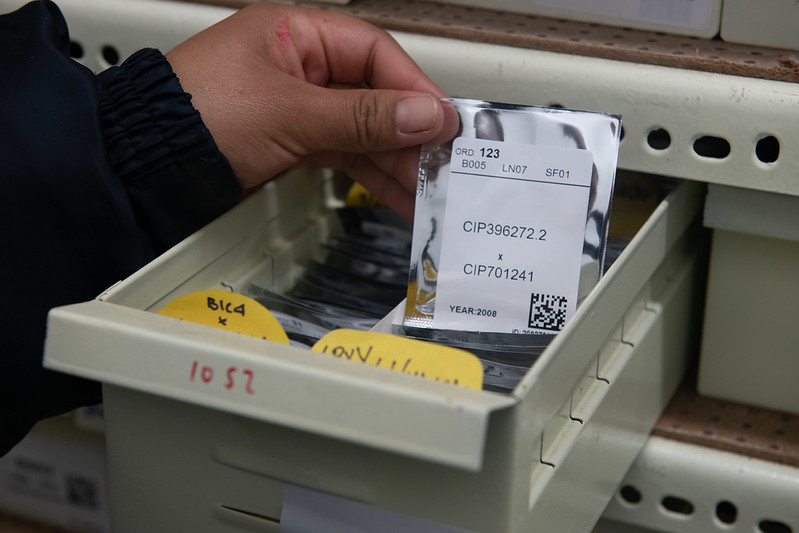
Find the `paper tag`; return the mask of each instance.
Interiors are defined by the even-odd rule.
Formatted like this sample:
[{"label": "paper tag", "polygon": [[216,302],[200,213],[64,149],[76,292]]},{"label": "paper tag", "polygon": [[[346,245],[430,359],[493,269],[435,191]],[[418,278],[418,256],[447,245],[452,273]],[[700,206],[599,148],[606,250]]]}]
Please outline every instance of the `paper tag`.
[{"label": "paper tag", "polygon": [[386,533],[397,532],[430,533],[469,533],[467,530],[427,521],[411,516],[316,491],[286,483],[283,487],[283,499],[280,518],[280,533],[296,533],[319,532],[329,533],[378,532]]},{"label": "paper tag", "polygon": [[312,347],[314,351],[407,374],[475,389],[482,390],[483,365],[476,356],[467,351],[389,334],[345,329],[340,329],[329,332]]},{"label": "paper tag", "polygon": [[559,331],[574,312],[577,298],[593,164],[592,154],[585,150],[513,143],[460,137],[453,142],[453,146],[433,323],[434,328],[515,333],[550,333]]},{"label": "paper tag", "polygon": [[[11,514],[31,518],[43,524],[49,524],[73,531],[78,530],[98,533],[111,532],[109,509],[105,456],[102,440],[99,435],[73,435],[72,428],[61,427],[61,420],[48,418],[41,426],[46,430],[32,433],[0,459],[0,514]],[[31,531],[28,527],[2,521],[12,531]],[[4,526],[2,531],[10,531]]]},{"label": "paper tag", "polygon": [[259,338],[289,345],[289,339],[277,320],[264,306],[252,299],[237,293],[221,290],[204,290],[190,293],[171,301],[159,311],[159,314]]}]

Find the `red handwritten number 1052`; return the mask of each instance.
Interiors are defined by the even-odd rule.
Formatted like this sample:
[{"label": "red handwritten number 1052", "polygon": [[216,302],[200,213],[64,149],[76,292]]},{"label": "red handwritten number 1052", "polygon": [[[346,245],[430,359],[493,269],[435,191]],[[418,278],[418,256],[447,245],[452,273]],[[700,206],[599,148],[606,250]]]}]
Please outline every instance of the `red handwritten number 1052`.
[{"label": "red handwritten number 1052", "polygon": [[[255,391],[252,389],[252,385],[254,374],[252,370],[246,369],[239,371],[235,365],[227,368],[225,375],[225,380],[224,387],[230,390],[236,386],[236,376],[239,372],[246,377],[246,381],[244,385],[245,391],[249,394],[254,394]],[[215,379],[215,372],[213,367],[205,365],[200,366],[198,362],[194,361],[191,368],[190,381],[194,382],[198,377],[204,384],[211,384]]]}]

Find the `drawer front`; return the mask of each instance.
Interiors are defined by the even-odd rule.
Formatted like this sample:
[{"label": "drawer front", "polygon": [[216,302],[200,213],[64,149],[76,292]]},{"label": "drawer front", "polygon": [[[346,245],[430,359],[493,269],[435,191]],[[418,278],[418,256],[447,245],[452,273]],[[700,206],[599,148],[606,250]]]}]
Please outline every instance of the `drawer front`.
[{"label": "drawer front", "polygon": [[548,524],[549,531],[588,531],[617,489],[618,484],[644,445],[654,424],[680,382],[687,367],[696,355],[701,319],[701,307],[696,297],[703,292],[705,275],[704,238],[697,235],[679,242],[670,263],[662,266],[655,275],[666,283],[657,289],[654,278],[641,296],[638,312],[625,315],[623,333],[617,329],[586,367],[583,382],[574,389],[560,416],[553,419],[543,432],[540,462],[534,469],[530,501],[531,510],[521,531],[538,531],[537,524]]},{"label": "drawer front", "polygon": [[[561,530],[567,524],[593,524],[638,451],[680,377],[695,343],[698,288],[703,272],[701,229],[697,221],[704,189],[696,182],[681,185],[659,206],[616,263],[511,395],[462,389],[175,320],[152,313],[164,302],[190,289],[228,287],[246,271],[270,278],[264,271],[299,258],[329,233],[322,201],[287,201],[289,211],[312,223],[293,226],[278,215],[256,224],[264,201],[279,206],[270,195],[292,195],[292,188],[266,190],[104,295],[102,300],[60,308],[51,315],[47,349],[47,366],[104,381],[113,514],[117,531],[170,530],[178,521],[196,531],[272,531],[280,517],[283,485],[289,483],[438,523],[488,533]],[[192,359],[254,369],[259,377],[257,398],[200,388],[184,379]],[[569,493],[584,494],[577,509],[562,505]],[[294,228],[287,235],[276,231],[273,225]],[[297,247],[285,243],[289,234],[296,237]],[[238,244],[219,236],[239,235]],[[269,246],[270,238],[282,242],[280,247]],[[441,506],[442,493],[450,504]]]}]

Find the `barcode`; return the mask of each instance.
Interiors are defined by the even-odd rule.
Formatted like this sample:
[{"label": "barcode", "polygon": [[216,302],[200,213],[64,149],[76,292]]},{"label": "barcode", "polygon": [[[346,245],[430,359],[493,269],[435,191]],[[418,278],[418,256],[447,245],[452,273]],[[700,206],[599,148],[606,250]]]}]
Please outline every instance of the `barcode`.
[{"label": "barcode", "polygon": [[96,483],[91,479],[77,475],[68,475],[65,480],[68,502],[77,507],[82,507],[90,509],[96,509],[100,506],[99,497],[99,489]]},{"label": "barcode", "polygon": [[551,331],[559,331],[564,327],[566,320],[567,298],[563,296],[533,293],[531,297],[528,327],[533,328],[543,329]]}]

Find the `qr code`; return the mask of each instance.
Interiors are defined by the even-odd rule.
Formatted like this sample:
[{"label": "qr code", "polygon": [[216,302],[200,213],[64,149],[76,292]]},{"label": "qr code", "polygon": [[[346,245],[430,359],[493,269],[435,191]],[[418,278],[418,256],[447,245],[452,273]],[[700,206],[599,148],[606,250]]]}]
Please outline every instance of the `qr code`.
[{"label": "qr code", "polygon": [[550,295],[537,293],[533,293],[531,297],[528,327],[548,330],[553,331],[559,331],[564,327],[566,320],[567,298],[563,296]]},{"label": "qr code", "polygon": [[78,507],[82,507],[90,509],[97,509],[100,504],[99,499],[100,497],[98,485],[91,479],[77,475],[68,475],[65,480],[66,484],[67,499],[70,504]]}]

